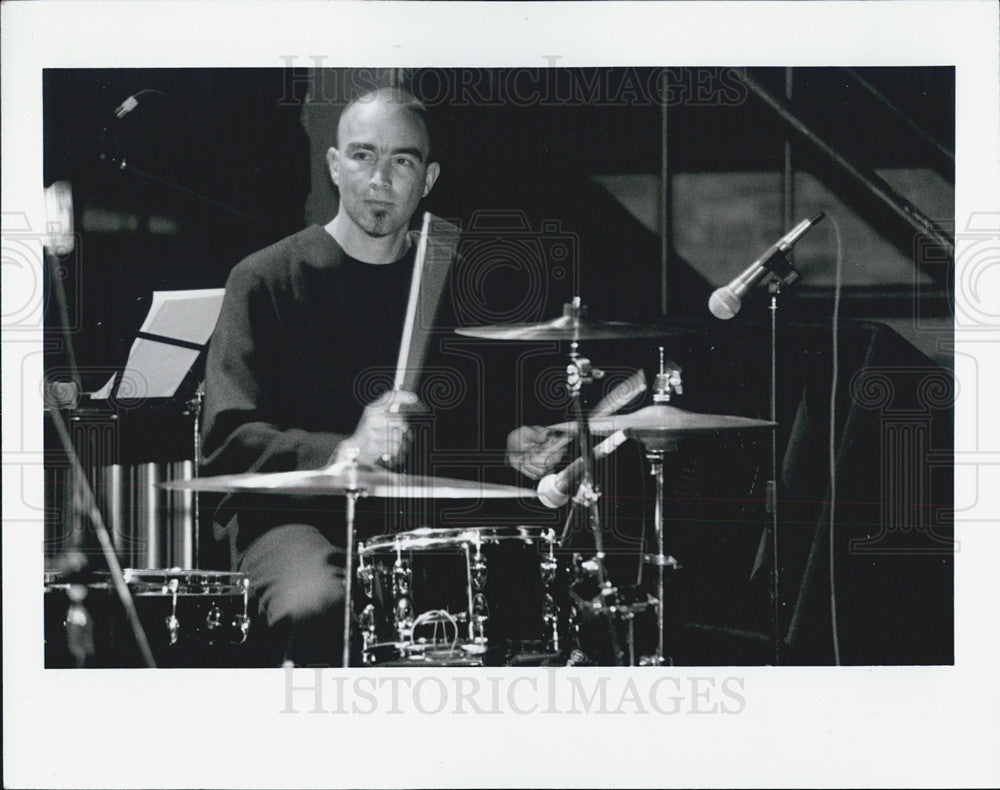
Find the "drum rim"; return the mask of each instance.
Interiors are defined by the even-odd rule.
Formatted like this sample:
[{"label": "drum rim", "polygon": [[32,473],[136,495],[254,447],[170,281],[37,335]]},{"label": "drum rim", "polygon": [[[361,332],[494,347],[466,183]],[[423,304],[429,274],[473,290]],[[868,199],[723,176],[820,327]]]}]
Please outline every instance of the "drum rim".
[{"label": "drum rim", "polygon": [[555,531],[553,527],[545,527],[534,525],[483,525],[481,526],[449,527],[439,528],[425,527],[392,534],[381,535],[367,541],[359,542],[357,552],[362,556],[386,552],[422,550],[430,548],[459,547],[465,544],[479,544],[495,543],[505,540],[519,540],[529,543],[537,540],[551,543],[555,541]]},{"label": "drum rim", "polygon": [[[245,590],[249,588],[249,577],[245,574],[237,572],[178,568],[164,569],[146,569],[124,568],[122,574],[133,595],[172,595],[168,583],[177,579],[177,596],[208,595],[243,595]],[[44,572],[44,590],[63,590],[75,585],[97,590],[113,589],[109,571],[98,571],[88,581],[74,582],[58,581],[53,572]]]}]

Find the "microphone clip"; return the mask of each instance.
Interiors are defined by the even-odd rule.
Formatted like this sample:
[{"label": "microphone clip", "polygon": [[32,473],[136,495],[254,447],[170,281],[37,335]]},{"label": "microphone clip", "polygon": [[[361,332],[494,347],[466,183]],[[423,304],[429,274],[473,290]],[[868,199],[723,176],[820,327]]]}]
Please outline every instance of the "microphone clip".
[{"label": "microphone clip", "polygon": [[793,267],[784,249],[776,248],[772,253],[761,260],[761,265],[768,271],[781,281],[784,285],[792,285],[800,279],[800,275]]}]

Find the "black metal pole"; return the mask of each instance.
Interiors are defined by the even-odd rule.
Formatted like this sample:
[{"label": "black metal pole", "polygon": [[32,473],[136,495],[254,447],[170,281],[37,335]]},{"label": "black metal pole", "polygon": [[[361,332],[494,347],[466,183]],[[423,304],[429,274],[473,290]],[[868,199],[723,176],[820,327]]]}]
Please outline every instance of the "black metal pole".
[{"label": "black metal pole", "polygon": [[800,118],[785,100],[774,95],[750,75],[744,74],[743,79],[750,90],[766,105],[771,108],[788,127],[813,147],[872,196],[885,205],[917,232],[930,238],[950,256],[954,256],[954,239],[912,204],[893,190],[890,185],[873,172],[866,170],[842,154],[832,145],[820,137],[804,120]]}]

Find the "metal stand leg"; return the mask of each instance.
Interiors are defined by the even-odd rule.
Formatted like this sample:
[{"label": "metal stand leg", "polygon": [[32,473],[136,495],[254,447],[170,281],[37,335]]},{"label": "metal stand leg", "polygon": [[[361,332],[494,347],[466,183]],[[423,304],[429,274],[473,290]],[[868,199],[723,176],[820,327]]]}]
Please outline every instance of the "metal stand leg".
[{"label": "metal stand leg", "polygon": [[657,622],[657,649],[651,659],[647,659],[642,663],[661,665],[666,664],[665,646],[665,570],[667,566],[677,569],[678,563],[674,558],[665,554],[663,499],[664,492],[663,465],[664,449],[646,449],[646,456],[650,463],[650,474],[655,478],[656,488],[654,507],[654,529],[657,549],[654,555],[645,554],[642,561],[654,564],[657,569],[657,595],[656,600]]},{"label": "metal stand leg", "polygon": [[350,643],[352,594],[354,539],[354,526],[356,502],[359,496],[359,492],[349,492],[346,497],[346,530],[347,534],[346,547],[345,588],[342,665],[345,669],[349,667],[350,655]]},{"label": "metal stand leg", "polygon": [[658,455],[657,459],[653,466],[652,472],[655,477],[656,485],[654,519],[654,528],[656,536],[657,546],[657,613],[658,637],[656,658],[661,664],[664,659],[664,637],[665,599],[663,558],[664,554],[663,487],[663,476],[662,455]]}]

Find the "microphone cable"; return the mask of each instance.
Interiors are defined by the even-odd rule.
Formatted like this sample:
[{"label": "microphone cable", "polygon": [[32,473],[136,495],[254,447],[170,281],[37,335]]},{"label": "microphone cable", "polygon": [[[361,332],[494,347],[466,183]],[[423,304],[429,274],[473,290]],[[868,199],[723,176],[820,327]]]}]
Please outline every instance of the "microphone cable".
[{"label": "microphone cable", "polygon": [[828,214],[834,229],[837,248],[835,270],[834,299],[832,318],[832,371],[830,399],[829,444],[828,451],[830,498],[829,513],[829,552],[830,574],[829,582],[832,642],[834,655],[834,665],[839,666],[841,661],[837,614],[834,561],[835,557],[834,545],[837,471],[836,466],[836,397],[838,382],[839,348],[839,320],[842,280],[842,238],[839,224],[834,214]]}]

